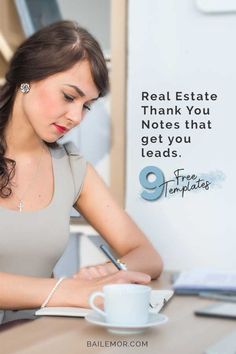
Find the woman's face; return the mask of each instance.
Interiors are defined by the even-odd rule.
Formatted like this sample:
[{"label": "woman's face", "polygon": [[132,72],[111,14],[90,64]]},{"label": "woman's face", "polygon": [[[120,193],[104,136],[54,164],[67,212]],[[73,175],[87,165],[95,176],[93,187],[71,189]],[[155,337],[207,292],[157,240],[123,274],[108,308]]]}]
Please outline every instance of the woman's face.
[{"label": "woman's face", "polygon": [[90,69],[89,62],[85,60],[76,64],[71,68],[63,72],[58,73],[38,82],[32,82],[30,92],[26,94],[20,92],[22,99],[22,107],[23,115],[34,131],[41,139],[47,142],[54,142],[71,129],[80,123],[86,112],[90,110],[92,102],[98,98],[99,94],[98,90],[94,84]]}]

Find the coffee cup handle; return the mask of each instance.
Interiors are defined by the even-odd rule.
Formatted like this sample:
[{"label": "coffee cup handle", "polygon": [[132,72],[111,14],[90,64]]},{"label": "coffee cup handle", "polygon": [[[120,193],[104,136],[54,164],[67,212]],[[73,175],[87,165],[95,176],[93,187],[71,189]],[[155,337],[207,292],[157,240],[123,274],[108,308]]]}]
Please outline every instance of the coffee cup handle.
[{"label": "coffee cup handle", "polygon": [[104,293],[99,291],[92,293],[89,298],[89,303],[92,309],[93,309],[97,312],[104,317],[106,317],[106,313],[102,310],[97,307],[94,303],[95,298],[99,296],[103,297],[104,299]]}]

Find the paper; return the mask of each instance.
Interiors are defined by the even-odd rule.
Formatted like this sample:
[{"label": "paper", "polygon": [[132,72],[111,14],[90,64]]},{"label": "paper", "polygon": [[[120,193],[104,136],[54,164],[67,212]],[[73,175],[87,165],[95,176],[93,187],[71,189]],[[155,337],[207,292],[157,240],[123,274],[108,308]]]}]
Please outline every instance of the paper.
[{"label": "paper", "polygon": [[91,310],[86,308],[74,307],[45,307],[40,309],[35,312],[35,315],[40,316],[58,316],[77,317],[85,317]]},{"label": "paper", "polygon": [[173,286],[174,290],[179,291],[193,291],[191,290],[200,291],[213,291],[236,292],[236,271],[219,271],[200,269],[195,269],[191,271],[182,272],[179,276],[175,282]]},{"label": "paper", "polygon": [[151,304],[154,308],[149,311],[153,313],[158,313],[170,299],[173,296],[174,292],[175,291],[169,290],[152,290],[151,293],[150,302]]}]

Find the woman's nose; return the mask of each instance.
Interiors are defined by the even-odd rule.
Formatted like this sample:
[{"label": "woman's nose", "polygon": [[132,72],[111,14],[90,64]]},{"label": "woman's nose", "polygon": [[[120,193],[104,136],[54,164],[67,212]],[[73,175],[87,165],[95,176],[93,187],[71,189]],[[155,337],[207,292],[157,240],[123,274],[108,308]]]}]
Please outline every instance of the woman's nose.
[{"label": "woman's nose", "polygon": [[71,107],[68,111],[66,115],[67,119],[71,121],[71,123],[72,121],[74,126],[79,124],[81,122],[83,115],[83,108],[79,106],[80,107]]}]

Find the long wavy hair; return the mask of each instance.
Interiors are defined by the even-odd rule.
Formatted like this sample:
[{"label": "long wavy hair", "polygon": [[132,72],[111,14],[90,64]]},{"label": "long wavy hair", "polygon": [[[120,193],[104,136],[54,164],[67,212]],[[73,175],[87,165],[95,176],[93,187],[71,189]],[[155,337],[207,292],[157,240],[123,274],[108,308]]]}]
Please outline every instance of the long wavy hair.
[{"label": "long wavy hair", "polygon": [[[105,61],[100,46],[93,36],[86,30],[78,26],[77,22],[69,21],[59,21],[38,31],[21,44],[10,61],[9,68],[5,76],[6,82],[0,89],[0,197],[7,198],[12,194],[11,181],[14,176],[16,163],[15,161],[4,156],[7,148],[5,133],[6,127],[9,122],[11,115],[16,94],[20,87],[21,83],[28,82],[39,81],[46,78],[51,75],[64,71],[72,67],[76,63],[85,59],[89,60],[92,76],[95,84],[101,96],[105,95],[108,89],[108,73]],[[45,143],[53,148],[58,145],[55,143]]]}]

